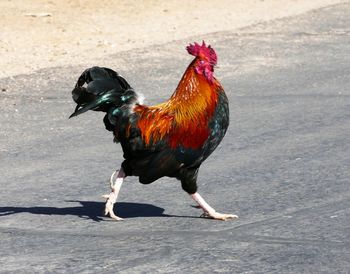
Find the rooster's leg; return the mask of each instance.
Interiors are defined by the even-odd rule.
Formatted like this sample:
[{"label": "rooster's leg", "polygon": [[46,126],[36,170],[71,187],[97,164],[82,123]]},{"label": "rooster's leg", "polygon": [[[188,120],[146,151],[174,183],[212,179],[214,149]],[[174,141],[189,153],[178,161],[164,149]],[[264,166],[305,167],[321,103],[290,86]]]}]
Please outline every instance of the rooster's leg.
[{"label": "rooster's leg", "polygon": [[238,216],[237,215],[229,214],[224,214],[216,212],[214,208],[211,207],[201,196],[198,192],[195,192],[197,193],[191,194],[191,198],[196,201],[199,206],[199,207],[203,209],[204,213],[202,216],[205,217],[214,219],[219,220],[225,220],[238,218]]},{"label": "rooster's leg", "polygon": [[111,176],[110,180],[111,188],[112,190],[110,194],[104,195],[102,196],[107,199],[105,206],[105,215],[109,214],[112,219],[117,220],[123,220],[123,219],[115,215],[114,211],[113,210],[114,204],[116,203],[119,192],[122,184],[125,177],[125,172],[124,174],[123,168],[121,168],[118,173],[116,178],[114,182],[114,176],[117,171],[114,172]]}]

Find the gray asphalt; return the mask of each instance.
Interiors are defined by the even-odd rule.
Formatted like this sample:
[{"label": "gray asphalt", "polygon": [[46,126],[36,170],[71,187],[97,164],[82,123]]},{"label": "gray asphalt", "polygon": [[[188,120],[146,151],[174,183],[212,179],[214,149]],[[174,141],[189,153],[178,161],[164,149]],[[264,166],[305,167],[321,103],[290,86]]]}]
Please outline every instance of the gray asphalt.
[{"label": "gray asphalt", "polygon": [[215,74],[221,80],[230,99],[231,125],[223,142],[201,168],[199,178],[200,192],[217,210],[240,215],[240,220],[223,222],[197,218],[200,214],[176,180],[165,178],[146,186],[139,184],[136,178],[128,178],[123,186],[116,212],[127,220],[123,222],[114,222],[102,216],[103,201],[100,195],[109,192],[108,176],[123,161],[120,147],[112,143],[112,137],[104,128],[101,113],[92,112],[70,120],[66,119],[75,107],[69,93],[82,70],[92,65],[45,69],[29,75],[21,75],[0,80],[1,132],[0,137],[1,181],[0,204],[0,272],[82,273],[217,273],[350,273],[350,90],[350,4],[346,3],[313,11],[302,15],[255,25],[241,30],[210,34],[109,56],[99,63],[120,71],[136,89],[144,93],[150,104],[163,101],[170,96],[191,58],[184,50],[186,43],[206,39],[217,49],[220,62]]}]

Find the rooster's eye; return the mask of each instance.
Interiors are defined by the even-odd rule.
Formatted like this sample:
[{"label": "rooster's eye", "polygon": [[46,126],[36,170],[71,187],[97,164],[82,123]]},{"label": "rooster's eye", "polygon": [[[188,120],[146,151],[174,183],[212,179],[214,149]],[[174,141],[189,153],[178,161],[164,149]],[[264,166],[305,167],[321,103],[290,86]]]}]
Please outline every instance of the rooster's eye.
[{"label": "rooster's eye", "polygon": [[200,60],[200,64],[204,64],[206,62],[204,60]]}]

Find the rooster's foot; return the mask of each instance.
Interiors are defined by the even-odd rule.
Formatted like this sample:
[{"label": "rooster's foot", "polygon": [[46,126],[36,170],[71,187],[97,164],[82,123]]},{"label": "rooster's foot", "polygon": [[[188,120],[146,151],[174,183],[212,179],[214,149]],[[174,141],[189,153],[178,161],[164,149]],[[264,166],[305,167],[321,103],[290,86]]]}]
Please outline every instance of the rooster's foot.
[{"label": "rooster's foot", "polygon": [[113,191],[109,194],[103,195],[102,197],[107,199],[106,202],[105,206],[105,210],[104,214],[107,215],[109,214],[110,217],[115,220],[118,221],[124,220],[125,219],[121,218],[116,215],[115,214],[113,210],[114,205],[116,202],[117,198],[117,194]]},{"label": "rooster's foot", "polygon": [[238,219],[238,217],[237,215],[229,214],[224,214],[216,212],[210,212],[212,213],[206,212],[204,213],[200,216],[204,218],[208,218],[212,219],[225,221],[231,219]]}]

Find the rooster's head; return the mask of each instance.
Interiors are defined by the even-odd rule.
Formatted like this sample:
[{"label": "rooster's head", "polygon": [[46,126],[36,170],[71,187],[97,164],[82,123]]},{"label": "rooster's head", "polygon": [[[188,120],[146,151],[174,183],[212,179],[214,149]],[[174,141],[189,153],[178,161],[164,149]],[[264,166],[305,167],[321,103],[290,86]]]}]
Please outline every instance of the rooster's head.
[{"label": "rooster's head", "polygon": [[197,43],[191,44],[186,48],[189,54],[190,54],[196,57],[193,64],[196,72],[197,73],[206,77],[209,82],[213,82],[213,75],[214,67],[217,63],[217,56],[214,49],[209,45],[207,46],[203,40],[202,45],[200,45]]}]

